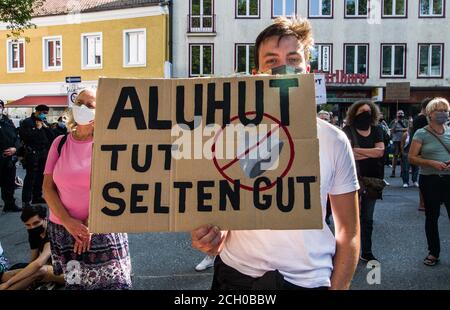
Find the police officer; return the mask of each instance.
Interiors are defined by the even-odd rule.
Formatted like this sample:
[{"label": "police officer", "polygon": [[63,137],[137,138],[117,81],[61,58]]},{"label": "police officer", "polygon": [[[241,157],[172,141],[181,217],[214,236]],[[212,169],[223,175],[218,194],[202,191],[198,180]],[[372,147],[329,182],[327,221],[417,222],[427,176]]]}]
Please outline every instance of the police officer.
[{"label": "police officer", "polygon": [[16,153],[20,143],[18,138],[17,131],[12,121],[7,116],[3,114],[4,106],[4,102],[0,99],[0,177],[1,197],[4,203],[3,212],[18,212],[22,210],[15,203],[14,192],[15,188],[16,166],[15,167],[16,159]]},{"label": "police officer", "polygon": [[20,137],[24,144],[24,159],[23,164],[26,171],[26,175],[24,181],[22,193],[22,203],[24,207],[29,204],[46,203],[42,196],[43,175],[48,151],[54,138],[54,134],[46,120],[46,116],[49,110],[49,107],[45,105],[38,105],[31,117],[25,119],[21,124],[19,130]]}]

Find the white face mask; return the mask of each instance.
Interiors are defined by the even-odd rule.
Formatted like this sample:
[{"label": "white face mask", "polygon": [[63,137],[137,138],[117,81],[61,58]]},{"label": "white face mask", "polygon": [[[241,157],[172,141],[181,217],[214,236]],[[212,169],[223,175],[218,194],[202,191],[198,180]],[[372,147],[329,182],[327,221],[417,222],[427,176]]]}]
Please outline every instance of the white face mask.
[{"label": "white face mask", "polygon": [[72,110],[75,122],[80,125],[87,125],[94,121],[95,117],[95,109],[91,109],[87,107],[84,105],[79,106],[73,105]]}]

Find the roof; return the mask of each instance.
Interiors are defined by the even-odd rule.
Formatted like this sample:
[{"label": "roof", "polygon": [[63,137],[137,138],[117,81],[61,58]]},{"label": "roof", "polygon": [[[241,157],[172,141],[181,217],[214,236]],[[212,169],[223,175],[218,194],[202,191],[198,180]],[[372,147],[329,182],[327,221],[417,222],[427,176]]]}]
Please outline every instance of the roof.
[{"label": "roof", "polygon": [[154,6],[164,2],[166,2],[161,0],[79,0],[75,1],[67,0],[44,0],[43,5],[36,8],[33,15],[35,17],[39,17],[55,15],[65,15],[71,13],[82,13],[103,11],[148,6]]},{"label": "roof", "polygon": [[8,108],[33,108],[40,104],[44,104],[50,107],[68,107],[68,101],[67,94],[61,94],[59,95],[29,95],[14,101],[7,103],[5,107]]}]

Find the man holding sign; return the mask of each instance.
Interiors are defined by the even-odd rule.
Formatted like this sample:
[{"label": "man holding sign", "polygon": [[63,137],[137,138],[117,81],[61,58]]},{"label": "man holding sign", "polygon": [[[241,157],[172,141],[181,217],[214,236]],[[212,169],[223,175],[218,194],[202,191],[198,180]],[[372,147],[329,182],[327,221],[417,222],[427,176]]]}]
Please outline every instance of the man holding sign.
[{"label": "man holding sign", "polygon": [[[219,227],[212,225],[202,226],[191,233],[193,246],[201,251],[210,255],[217,255],[212,289],[290,289],[315,288],[348,289],[357,264],[360,245],[357,191],[359,187],[357,179],[353,154],[346,135],[330,124],[317,119],[317,131],[319,142],[320,172],[320,201],[324,212],[327,198],[329,194],[334,218],[336,232],[335,237],[326,224],[322,229],[310,230],[240,230],[221,231]],[[256,65],[260,73],[309,73],[309,48],[313,45],[312,30],[309,22],[303,19],[298,20],[280,18],[262,32],[256,40]]]}]

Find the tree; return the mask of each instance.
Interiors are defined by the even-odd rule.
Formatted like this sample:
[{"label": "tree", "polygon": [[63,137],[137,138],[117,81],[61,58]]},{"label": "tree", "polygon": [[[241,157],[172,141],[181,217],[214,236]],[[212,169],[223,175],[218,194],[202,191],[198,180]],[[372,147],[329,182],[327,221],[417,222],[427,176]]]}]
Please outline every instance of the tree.
[{"label": "tree", "polygon": [[0,22],[7,24],[7,28],[11,32],[6,36],[18,38],[26,29],[35,28],[36,26],[30,22],[33,14],[34,9],[42,5],[45,0],[0,0]]}]

